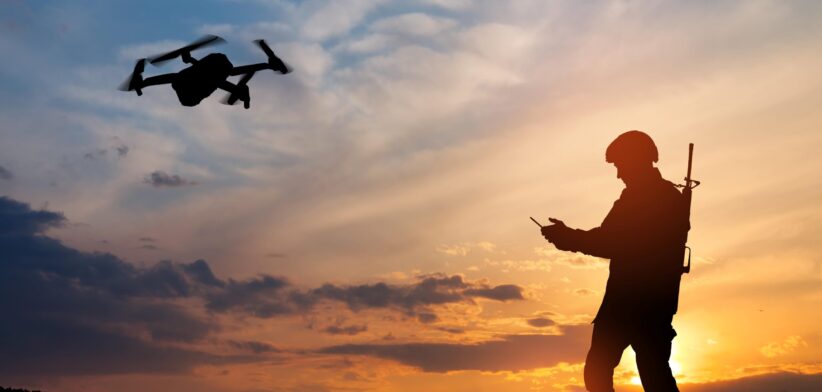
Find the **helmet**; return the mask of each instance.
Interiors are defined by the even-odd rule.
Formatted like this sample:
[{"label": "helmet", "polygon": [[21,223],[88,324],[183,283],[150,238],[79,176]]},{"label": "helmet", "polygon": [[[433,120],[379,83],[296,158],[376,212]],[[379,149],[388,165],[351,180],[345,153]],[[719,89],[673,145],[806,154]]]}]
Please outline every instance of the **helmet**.
[{"label": "helmet", "polygon": [[640,131],[635,130],[631,130],[620,135],[606,148],[606,162],[613,163],[630,161],[639,162],[658,162],[658,151],[655,144],[649,135]]}]

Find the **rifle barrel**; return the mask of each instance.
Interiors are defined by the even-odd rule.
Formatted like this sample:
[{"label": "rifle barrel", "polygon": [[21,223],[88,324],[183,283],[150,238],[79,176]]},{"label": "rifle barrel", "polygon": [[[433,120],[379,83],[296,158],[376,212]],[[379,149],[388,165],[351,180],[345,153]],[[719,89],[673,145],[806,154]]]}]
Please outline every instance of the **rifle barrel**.
[{"label": "rifle barrel", "polygon": [[693,143],[689,143],[688,165],[687,170],[686,182],[686,186],[690,186],[691,178],[692,166],[692,162],[694,145]]}]

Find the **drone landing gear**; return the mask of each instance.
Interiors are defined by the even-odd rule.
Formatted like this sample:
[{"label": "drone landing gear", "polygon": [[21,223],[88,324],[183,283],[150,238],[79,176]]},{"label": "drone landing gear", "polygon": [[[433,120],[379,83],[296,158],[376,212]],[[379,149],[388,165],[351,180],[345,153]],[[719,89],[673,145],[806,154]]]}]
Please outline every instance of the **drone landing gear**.
[{"label": "drone landing gear", "polygon": [[219,87],[231,93],[225,99],[221,102],[228,105],[234,105],[238,100],[243,101],[245,110],[250,108],[250,96],[249,89],[247,85],[248,81],[254,76],[254,72],[249,72],[241,78],[237,85],[235,85],[227,81],[223,82]]}]

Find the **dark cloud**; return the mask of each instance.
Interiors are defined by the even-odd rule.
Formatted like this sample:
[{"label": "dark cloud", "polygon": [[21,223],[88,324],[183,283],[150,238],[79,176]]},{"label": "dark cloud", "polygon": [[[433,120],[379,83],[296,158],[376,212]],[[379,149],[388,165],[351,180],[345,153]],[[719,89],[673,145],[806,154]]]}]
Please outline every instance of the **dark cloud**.
[{"label": "dark cloud", "polygon": [[113,147],[117,154],[119,158],[125,157],[128,153],[130,149],[127,145],[123,144],[121,145]]},{"label": "dark cloud", "polygon": [[465,291],[465,294],[472,296],[482,297],[499,301],[518,300],[523,300],[522,290],[519,286],[507,284],[509,285],[501,285],[490,288],[473,288]]},{"label": "dark cloud", "polygon": [[156,242],[156,239],[155,239],[151,237],[140,237],[138,240],[141,242],[146,242],[151,243]]},{"label": "dark cloud", "polygon": [[[29,205],[0,196],[0,297],[0,352],[0,363],[13,365],[0,367],[0,376],[18,374],[103,374],[127,372],[180,372],[199,364],[252,360],[247,357],[227,357],[193,351],[184,347],[188,343],[208,342],[211,335],[219,329],[217,314],[233,314],[263,318],[311,313],[320,303],[338,303],[355,312],[365,309],[386,309],[431,322],[438,319],[431,306],[459,302],[471,303],[476,298],[503,300],[519,297],[520,288],[508,285],[496,286],[462,280],[460,276],[433,275],[420,278],[418,282],[402,285],[382,283],[342,286],[328,284],[312,289],[300,289],[282,277],[265,275],[243,280],[217,278],[204,260],[185,263],[162,261],[147,267],[136,266],[108,253],[79,251],[45,235],[44,230],[65,224],[66,218],[60,213],[31,209]],[[318,331],[327,333],[353,335],[367,330],[365,325],[345,325],[340,322]],[[261,343],[245,342],[232,344],[236,348],[258,354],[277,350]],[[152,245],[145,236],[141,242]]]},{"label": "dark cloud", "polygon": [[[822,391],[822,373],[808,374],[785,372],[778,372],[776,373],[766,374],[730,380],[713,382],[701,384],[681,384],[679,389],[689,392],[782,392],[815,392]],[[628,387],[627,390],[640,392],[642,389],[640,387]]]},{"label": "dark cloud", "polygon": [[437,327],[438,330],[449,333],[454,334],[462,334],[466,332],[463,328],[455,327]]},{"label": "dark cloud", "polygon": [[429,372],[443,372],[463,370],[494,371],[516,371],[555,366],[560,362],[577,362],[583,360],[590,340],[590,326],[586,325],[562,326],[562,335],[508,335],[499,340],[486,341],[474,344],[422,343],[390,344],[351,344],[327,347],[318,351],[326,354],[361,355],[393,360]]},{"label": "dark cloud", "polygon": [[359,325],[341,326],[333,325],[322,329],[321,331],[333,335],[347,335],[351,336],[359,334],[363,332],[367,331],[367,325]]},{"label": "dark cloud", "polygon": [[213,290],[205,294],[206,304],[207,309],[214,312],[223,312],[234,311],[262,318],[298,313],[309,310],[314,303],[313,299],[304,295],[290,284],[285,278],[265,275],[244,281],[230,280],[223,282],[220,290]]},{"label": "dark cloud", "polygon": [[438,316],[434,313],[428,312],[421,312],[417,314],[417,318],[419,322],[426,324],[432,323],[438,320]]},{"label": "dark cloud", "polygon": [[240,357],[226,357],[169,346],[147,344],[144,340],[87,326],[79,322],[57,321],[47,318],[17,318],[9,321],[4,315],[0,328],[0,340],[3,348],[0,352],[0,362],[4,364],[0,371],[5,380],[24,379],[39,379],[45,376],[59,376],[85,374],[154,373],[176,373],[189,371],[194,365],[207,364],[219,364],[245,360]]},{"label": "dark cloud", "polygon": [[218,326],[210,320],[195,315],[174,301],[215,285],[214,278],[204,261],[185,264],[162,262],[147,268],[138,268],[108,253],[90,253],[78,251],[42,234],[44,230],[65,223],[64,215],[53,212],[32,210],[28,205],[0,196],[0,286],[0,337],[0,376],[7,378],[14,376],[62,374],[103,374],[129,372],[181,372],[199,364],[238,360],[176,347],[174,344],[201,341]]},{"label": "dark cloud", "polygon": [[0,179],[5,180],[10,180],[13,178],[13,174],[9,170],[2,166],[0,166]]},{"label": "dark cloud", "polygon": [[385,283],[368,284],[353,286],[337,286],[329,284],[324,285],[317,289],[310,291],[310,295],[316,299],[335,300],[346,304],[351,310],[355,311],[366,308],[395,308],[401,310],[410,315],[416,315],[421,322],[432,322],[436,320],[436,314],[423,310],[430,306],[461,302],[471,302],[473,298],[480,297],[499,301],[516,300],[523,299],[522,290],[519,286],[509,285],[489,286],[485,284],[464,281],[460,275],[449,276],[437,274],[423,277],[417,283],[406,285],[392,285]]},{"label": "dark cloud", "polygon": [[120,144],[114,146],[110,148],[98,148],[92,151],[82,154],[84,159],[93,161],[99,158],[104,158],[108,156],[109,151],[116,155],[116,157],[121,159],[127,156],[130,150],[128,146],[124,144]]},{"label": "dark cloud", "polygon": [[103,149],[96,149],[95,151],[89,152],[83,155],[84,158],[90,160],[94,160],[99,157],[103,157],[107,155],[107,150]]},{"label": "dark cloud", "polygon": [[264,342],[254,341],[228,341],[229,345],[235,348],[245,351],[251,352],[255,354],[268,353],[276,353],[281,351],[272,345]]},{"label": "dark cloud", "polygon": [[530,326],[541,328],[550,326],[555,325],[554,321],[550,319],[542,317],[538,317],[536,318],[528,319],[527,322]]},{"label": "dark cloud", "polygon": [[23,237],[32,236],[52,227],[58,227],[65,223],[66,219],[61,213],[40,210],[40,211],[31,210],[27,204],[21,203],[0,195],[0,229],[0,236],[21,236]]},{"label": "dark cloud", "polygon": [[175,174],[174,176],[163,171],[158,170],[146,175],[143,182],[149,184],[155,187],[176,187],[197,185],[197,183],[185,179]]}]

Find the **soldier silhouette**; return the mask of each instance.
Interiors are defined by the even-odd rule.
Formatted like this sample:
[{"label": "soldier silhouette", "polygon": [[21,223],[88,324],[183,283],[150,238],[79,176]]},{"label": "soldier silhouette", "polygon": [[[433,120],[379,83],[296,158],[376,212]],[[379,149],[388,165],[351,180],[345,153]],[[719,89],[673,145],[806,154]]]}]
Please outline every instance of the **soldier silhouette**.
[{"label": "soldier silhouette", "polygon": [[590,350],[587,355],[584,371],[585,387],[592,392],[613,391],[613,370],[619,363],[624,350],[629,345],[635,350],[637,366],[643,387],[648,392],[664,392],[679,391],[668,363],[671,352],[672,339],[677,335],[671,324],[677,309],[684,248],[689,228],[688,207],[674,184],[664,179],[654,164],[658,159],[658,150],[652,139],[645,133],[633,130],[619,135],[606,149],[606,161],[617,166],[617,177],[627,185],[599,227],[589,230],[571,229],[558,219],[550,218],[553,224],[542,228],[543,236],[561,250],[579,252],[594,256],[610,259],[609,276],[603,301],[595,318]]}]

